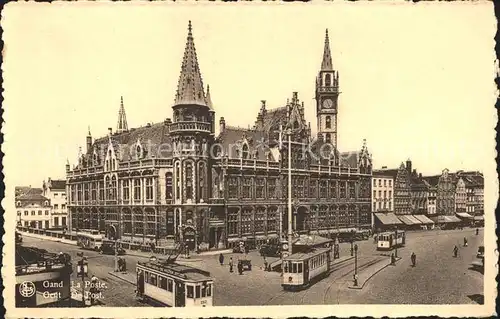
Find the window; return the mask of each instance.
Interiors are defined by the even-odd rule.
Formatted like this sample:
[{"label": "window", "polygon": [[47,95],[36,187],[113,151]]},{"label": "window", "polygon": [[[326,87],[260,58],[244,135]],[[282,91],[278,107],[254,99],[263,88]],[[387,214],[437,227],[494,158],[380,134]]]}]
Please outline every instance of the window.
[{"label": "window", "polygon": [[267,194],[269,199],[273,199],[276,198],[276,179],[274,178],[269,178],[267,181]]},{"label": "window", "polygon": [[185,165],[185,170],[186,178],[185,176],[186,194],[186,198],[189,199],[193,199],[193,166],[192,162],[187,162]]},{"label": "window", "polygon": [[38,215],[42,215],[42,211],[40,209],[38,212]]},{"label": "window", "polygon": [[54,209],[59,209],[59,205],[58,204],[54,204]]},{"label": "window", "polygon": [[382,198],[382,192],[380,189],[378,192],[378,197],[381,198]]},{"label": "window", "polygon": [[238,233],[238,212],[236,211],[231,211],[233,212],[228,212],[228,234],[231,235],[237,235]]},{"label": "window", "polygon": [[187,298],[193,298],[194,293],[193,286],[189,285],[187,285]]},{"label": "window", "polygon": [[256,195],[256,198],[264,198],[264,188],[265,182],[263,178],[256,178],[256,187],[255,191]]},{"label": "window", "polygon": [[340,198],[346,198],[346,182],[341,181],[340,183],[339,181],[340,185]]},{"label": "window", "polygon": [[330,116],[326,116],[325,123],[325,127],[326,129],[330,129],[331,127],[331,118]]},{"label": "window", "polygon": [[327,198],[327,189],[328,191],[327,185],[327,181],[325,180],[321,180],[320,183],[320,189],[319,187],[320,194],[320,198]]},{"label": "window", "polygon": [[298,263],[298,271],[296,272],[301,273],[302,273],[302,263]]},{"label": "window", "polygon": [[139,179],[134,179],[134,200],[136,201],[140,201],[141,199],[141,180]]},{"label": "window", "polygon": [[24,215],[27,216],[28,215],[28,211],[24,211]]},{"label": "window", "polygon": [[89,186],[91,186],[87,183],[85,183],[81,186],[83,186],[84,196],[84,201],[88,201],[89,199]]},{"label": "window", "polygon": [[17,216],[21,216],[21,211],[17,211]]},{"label": "window", "polygon": [[200,199],[204,199],[206,197],[205,194],[205,188],[204,190],[205,182],[205,167],[204,163],[200,163],[199,165],[198,184],[199,189],[198,196]]},{"label": "window", "polygon": [[310,182],[309,186],[310,192],[310,197],[313,198],[317,198],[318,195],[317,190],[317,180],[315,179],[311,179]]},{"label": "window", "polygon": [[54,195],[54,197],[57,197],[59,194],[55,192]]},{"label": "window", "polygon": [[150,201],[153,200],[153,178],[149,177],[147,178],[146,179],[146,200]]},{"label": "window", "polygon": [[[45,215],[49,215],[49,210],[45,210]],[[40,213],[40,212],[39,211],[39,213]]]},{"label": "window", "polygon": [[373,197],[376,198],[376,190],[374,190],[373,193]]},{"label": "window", "polygon": [[242,148],[242,157],[243,159],[247,159],[249,158],[249,154],[248,145],[246,144],[244,144]]},{"label": "window", "polygon": [[111,198],[112,200],[116,200],[117,198],[117,183],[116,176],[114,176],[112,177],[111,186]]},{"label": "window", "polygon": [[388,180],[384,180],[384,187],[386,187],[387,181]]},{"label": "window", "polygon": [[393,186],[392,185],[392,180],[389,180],[389,187]]},{"label": "window", "polygon": [[252,198],[252,179],[249,177],[243,177],[243,186],[242,191],[244,199],[245,198]]},{"label": "window", "polygon": [[124,180],[123,183],[123,200],[125,201],[129,201],[130,197],[130,191],[129,184],[129,180]]},{"label": "window", "polygon": [[166,181],[166,199],[168,200],[173,198],[173,193],[172,195],[173,190],[173,186],[172,183],[173,179],[172,174],[170,171],[168,174],[167,172],[165,177]]},{"label": "window", "polygon": [[380,178],[378,181],[378,186],[381,187],[382,185],[382,181]]},{"label": "window", "polygon": [[228,192],[229,198],[234,199],[238,198],[238,178],[234,176],[232,176],[228,178]]},{"label": "window", "polygon": [[167,290],[170,292],[174,291],[173,290],[173,280],[169,279],[167,279]]},{"label": "window", "polygon": [[212,286],[212,284],[207,284],[206,291],[206,296],[209,297],[211,296]]},{"label": "window", "polygon": [[331,86],[331,74],[328,74],[328,72],[325,76],[325,86]]},{"label": "window", "polygon": [[326,133],[325,136],[325,142],[327,143],[331,143],[331,137],[330,133]]},{"label": "window", "polygon": [[178,161],[175,165],[176,169],[175,173],[176,179],[175,184],[176,182],[176,199],[180,199],[180,164]]},{"label": "window", "polygon": [[387,197],[387,191],[384,190],[383,195],[384,195],[384,199],[388,198]]},{"label": "window", "polygon": [[392,196],[392,191],[391,190],[387,191],[389,192],[388,195],[390,199]]},{"label": "window", "polygon": [[354,199],[356,196],[356,184],[354,182],[350,182],[349,185],[349,198]]},{"label": "window", "polygon": [[159,283],[158,287],[163,289],[166,290],[167,290],[167,285],[168,279],[163,277],[159,276]]},{"label": "window", "polygon": [[373,185],[375,188],[376,184],[376,179],[373,179]]},{"label": "window", "polygon": [[200,298],[201,294],[201,287],[198,285],[196,285],[195,288],[195,298]]}]

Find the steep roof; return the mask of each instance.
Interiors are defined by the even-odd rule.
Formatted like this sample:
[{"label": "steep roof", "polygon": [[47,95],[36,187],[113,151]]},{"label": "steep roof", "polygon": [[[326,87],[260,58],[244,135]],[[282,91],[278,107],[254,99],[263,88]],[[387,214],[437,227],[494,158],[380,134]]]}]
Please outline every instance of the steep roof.
[{"label": "steep roof", "polygon": [[332,61],[329,42],[328,29],[326,29],[325,40],[323,56],[321,67],[321,71],[331,71],[333,70]]},{"label": "steep roof", "polygon": [[59,190],[63,189],[63,191],[66,187],[66,180],[50,180],[50,185],[49,185],[51,189],[55,189]]},{"label": "steep roof", "polygon": [[192,30],[191,20],[189,22],[188,29],[188,33],[178,84],[175,100],[175,105],[194,104],[208,107],[205,94],[204,93],[204,88],[197,57]]},{"label": "steep roof", "polygon": [[170,137],[168,133],[167,126],[164,122],[149,124],[145,126],[131,129],[127,131],[96,139],[91,149],[87,155],[91,156],[94,151],[101,156],[107,150],[110,138],[116,152],[118,152],[118,158],[122,161],[126,161],[133,160],[133,156],[135,153],[135,146],[138,141],[144,148],[148,148],[148,143],[151,143],[151,148],[146,157],[149,158],[153,156],[158,157],[162,154],[162,157],[167,157],[171,155],[172,151],[171,147],[167,148],[166,147],[160,148],[160,145],[170,142]]},{"label": "steep roof", "polygon": [[424,176],[423,178],[430,186],[434,186],[433,187],[438,185],[439,179],[442,176],[440,175],[436,175],[432,176]]},{"label": "steep roof", "polygon": [[373,170],[373,175],[376,176],[382,176],[391,177],[395,179],[397,176],[399,169],[376,169],[378,170]]},{"label": "steep roof", "polygon": [[228,156],[230,158],[239,158],[239,148],[242,147],[244,143],[248,143],[249,159],[253,159],[253,154],[257,155],[256,159],[261,160],[266,160],[266,153],[270,150],[266,143],[264,143],[264,132],[232,126],[226,126],[223,132],[221,132],[217,138],[217,141],[222,147],[223,154]]}]

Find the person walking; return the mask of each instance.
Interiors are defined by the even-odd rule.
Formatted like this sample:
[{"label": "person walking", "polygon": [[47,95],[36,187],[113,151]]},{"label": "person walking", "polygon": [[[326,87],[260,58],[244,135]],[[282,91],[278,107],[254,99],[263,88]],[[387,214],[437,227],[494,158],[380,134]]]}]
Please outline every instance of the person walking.
[{"label": "person walking", "polygon": [[476,237],[479,233],[479,230],[480,229],[476,228]]},{"label": "person walking", "polygon": [[458,247],[455,245],[453,252],[454,254],[455,259],[458,255]]},{"label": "person walking", "polygon": [[263,257],[264,261],[264,271],[267,271],[268,269],[268,263],[265,256]]},{"label": "person walking", "polygon": [[234,264],[233,266],[233,261],[232,257],[230,257],[229,262],[229,269],[230,273],[233,273],[233,268]]},{"label": "person walking", "polygon": [[221,266],[224,264],[224,255],[221,253],[220,252],[219,258],[219,262]]},{"label": "person walking", "polygon": [[237,268],[238,266],[238,271],[239,275],[242,275],[243,273],[243,265],[241,261],[242,260],[238,260],[238,264]]},{"label": "person walking", "polygon": [[464,247],[467,247],[468,245],[467,237],[466,239],[464,236]]},{"label": "person walking", "polygon": [[416,265],[416,254],[413,252],[412,251],[411,257],[412,267],[415,267]]}]

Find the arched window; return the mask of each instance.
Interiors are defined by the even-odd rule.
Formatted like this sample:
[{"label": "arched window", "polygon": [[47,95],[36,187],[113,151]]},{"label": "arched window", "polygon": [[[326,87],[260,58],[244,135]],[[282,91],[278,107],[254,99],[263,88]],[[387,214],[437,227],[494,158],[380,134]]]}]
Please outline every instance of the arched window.
[{"label": "arched window", "polygon": [[331,137],[330,133],[326,133],[325,137],[326,143],[331,143]]},{"label": "arched window", "polygon": [[327,86],[331,86],[331,76],[330,74],[326,74],[325,77],[325,81],[324,85]]},{"label": "arched window", "polygon": [[248,145],[246,144],[244,144],[242,148],[242,158],[245,159],[249,158],[249,154]]},{"label": "arched window", "polygon": [[166,181],[166,199],[169,200],[173,198],[173,193],[172,195],[173,190],[172,179],[172,174],[171,172],[167,172],[165,177]]},{"label": "arched window", "polygon": [[186,198],[189,199],[193,199],[193,166],[192,162],[186,162],[185,166],[185,170],[186,178],[185,176],[186,194]]},{"label": "arched window", "polygon": [[176,168],[175,173],[175,189],[176,193],[175,195],[176,199],[180,199],[180,164],[178,161],[175,165]]},{"label": "arched window", "polygon": [[137,145],[136,150],[136,155],[137,159],[140,159],[142,156],[141,152],[142,152],[141,146],[139,145]]},{"label": "arched window", "polygon": [[204,199],[205,195],[204,193],[205,187],[204,189],[205,183],[205,165],[204,163],[200,163],[199,165],[198,182],[199,189],[198,194],[199,199]]},{"label": "arched window", "polygon": [[326,116],[325,123],[325,127],[326,129],[330,129],[331,127],[331,118],[330,116]]},{"label": "arched window", "polygon": [[114,176],[112,177],[111,188],[111,199],[114,200],[117,198],[117,183],[116,176]]}]

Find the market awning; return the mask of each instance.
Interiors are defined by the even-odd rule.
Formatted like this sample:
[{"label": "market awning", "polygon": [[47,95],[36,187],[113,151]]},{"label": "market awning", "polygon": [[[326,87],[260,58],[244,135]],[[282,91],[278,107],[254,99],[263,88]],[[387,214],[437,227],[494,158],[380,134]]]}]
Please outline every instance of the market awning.
[{"label": "market awning", "polygon": [[399,225],[403,224],[394,213],[374,213],[375,216],[382,224],[387,225]]},{"label": "market awning", "polygon": [[423,223],[424,224],[434,224],[434,222],[426,216],[424,215],[413,215],[413,217],[417,219]]},{"label": "market awning", "polygon": [[400,219],[398,220],[400,220],[406,225],[410,226],[415,224],[412,220],[408,218],[409,217],[405,215],[401,215],[397,217]]},{"label": "market awning", "polygon": [[449,221],[450,223],[461,222],[462,220],[455,216],[445,216]]},{"label": "market awning", "polygon": [[415,224],[418,224],[419,225],[423,223],[412,215],[407,215],[406,217],[410,220]]},{"label": "market awning", "polygon": [[480,215],[481,216],[474,216],[474,221],[484,221],[484,216]]},{"label": "market awning", "polygon": [[461,218],[468,219],[474,218],[473,217],[473,216],[467,213],[461,212],[456,213],[457,216]]},{"label": "market awning", "polygon": [[300,236],[296,242],[294,242],[294,245],[315,246],[323,245],[334,241],[331,239],[327,238],[316,235],[300,235]]}]

